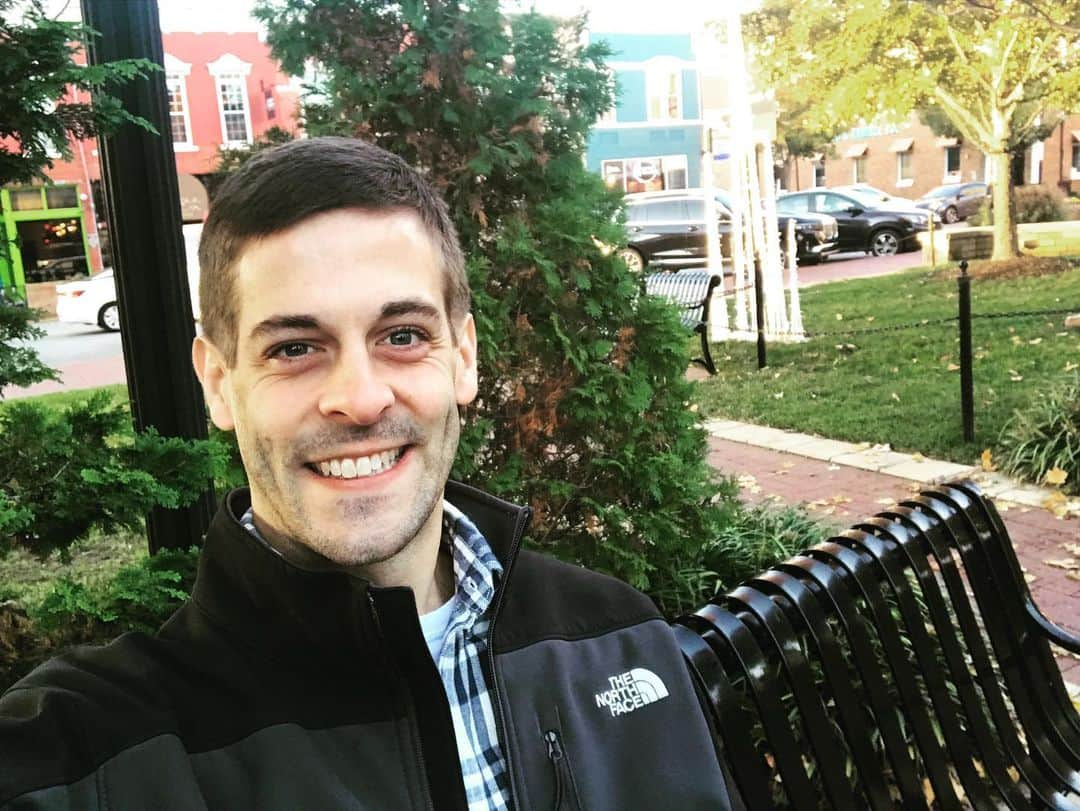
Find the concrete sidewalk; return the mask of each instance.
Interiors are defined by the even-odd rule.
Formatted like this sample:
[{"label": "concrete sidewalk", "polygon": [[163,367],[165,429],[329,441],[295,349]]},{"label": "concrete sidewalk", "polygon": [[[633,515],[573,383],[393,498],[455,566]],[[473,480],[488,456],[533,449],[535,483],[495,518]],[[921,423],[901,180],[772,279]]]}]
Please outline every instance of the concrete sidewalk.
[{"label": "concrete sidewalk", "polygon": [[[1044,614],[1073,633],[1080,634],[1080,498],[1063,504],[1052,502],[1057,514],[1042,505],[1054,493],[1051,489],[1022,484],[996,473],[986,473],[979,468],[924,458],[916,454],[897,453],[885,446],[849,443],[727,420],[715,420],[704,423],[710,435],[710,464],[727,474],[737,476],[745,500],[756,503],[771,500],[805,505],[813,515],[844,526],[880,511],[927,485],[955,478],[972,478],[995,501],[1009,532],[1032,594]],[[1059,651],[1057,658],[1075,700],[1080,701],[1080,657]]]}]

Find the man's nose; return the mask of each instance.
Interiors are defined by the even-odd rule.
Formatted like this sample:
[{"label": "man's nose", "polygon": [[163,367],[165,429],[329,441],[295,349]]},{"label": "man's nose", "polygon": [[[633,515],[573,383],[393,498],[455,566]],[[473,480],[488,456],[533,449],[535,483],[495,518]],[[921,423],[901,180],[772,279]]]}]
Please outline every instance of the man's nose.
[{"label": "man's nose", "polygon": [[366,353],[358,352],[341,355],[325,383],[319,402],[320,411],[326,417],[345,417],[356,424],[374,424],[393,403],[395,398],[392,387],[379,373],[377,366]]}]

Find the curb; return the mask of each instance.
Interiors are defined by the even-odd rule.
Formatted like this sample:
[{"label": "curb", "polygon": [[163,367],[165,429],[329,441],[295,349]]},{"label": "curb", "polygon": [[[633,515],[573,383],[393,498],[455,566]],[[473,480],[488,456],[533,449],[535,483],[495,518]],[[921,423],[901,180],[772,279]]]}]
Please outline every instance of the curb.
[{"label": "curb", "polygon": [[927,458],[921,455],[893,451],[889,445],[875,445],[834,440],[797,432],[731,420],[705,420],[703,426],[711,436],[740,443],[887,475],[927,485],[962,478],[972,479],[993,499],[1013,504],[1050,510],[1059,518],[1080,517],[1080,499],[1062,500],[1059,490],[1018,481],[996,472],[987,472],[980,467]]}]

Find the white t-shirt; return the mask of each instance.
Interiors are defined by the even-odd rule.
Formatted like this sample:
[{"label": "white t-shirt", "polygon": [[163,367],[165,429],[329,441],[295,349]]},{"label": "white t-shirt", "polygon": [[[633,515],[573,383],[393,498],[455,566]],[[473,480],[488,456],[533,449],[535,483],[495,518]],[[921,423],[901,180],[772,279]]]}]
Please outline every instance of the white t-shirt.
[{"label": "white t-shirt", "polygon": [[419,618],[423,634],[434,661],[438,663],[448,628],[453,612],[457,597],[452,597],[448,601],[433,611],[419,616]]}]

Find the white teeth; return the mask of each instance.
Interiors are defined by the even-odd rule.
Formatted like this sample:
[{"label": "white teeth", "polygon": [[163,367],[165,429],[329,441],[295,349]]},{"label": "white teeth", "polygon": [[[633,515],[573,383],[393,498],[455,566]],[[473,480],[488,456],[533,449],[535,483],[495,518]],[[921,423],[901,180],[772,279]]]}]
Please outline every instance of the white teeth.
[{"label": "white teeth", "polygon": [[398,449],[390,451],[379,452],[365,457],[337,459],[319,462],[317,466],[324,476],[348,479],[373,475],[391,469],[401,456],[402,451]]}]

